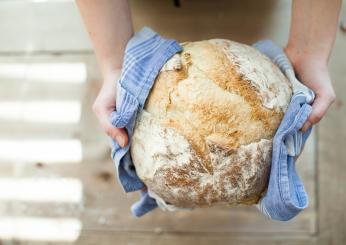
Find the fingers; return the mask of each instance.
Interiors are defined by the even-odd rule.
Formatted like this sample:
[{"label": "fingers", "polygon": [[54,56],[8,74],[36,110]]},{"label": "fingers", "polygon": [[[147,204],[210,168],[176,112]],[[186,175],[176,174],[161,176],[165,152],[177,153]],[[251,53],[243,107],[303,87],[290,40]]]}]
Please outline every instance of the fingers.
[{"label": "fingers", "polygon": [[118,144],[122,147],[125,147],[128,143],[128,136],[126,131],[125,128],[117,128],[112,125],[109,120],[109,116],[110,114],[107,109],[103,107],[96,103],[94,103],[93,108],[93,110],[97,117],[99,121],[101,126],[107,135],[116,140]]},{"label": "fingers", "polygon": [[316,98],[312,106],[312,112],[307,121],[306,121],[301,129],[302,132],[304,132],[312,126],[320,121],[326,113],[329,107],[335,100],[335,94],[332,88],[331,88],[327,91],[323,91],[323,93],[318,93],[316,94]]},{"label": "fingers", "polygon": [[121,147],[125,147],[128,143],[128,135],[125,128],[117,128],[112,125],[109,119],[111,112],[115,111],[116,107],[116,89],[115,82],[120,75],[120,71],[113,74],[109,74],[105,79],[102,87],[92,107],[92,108],[98,119],[101,126],[107,135],[114,139]]}]

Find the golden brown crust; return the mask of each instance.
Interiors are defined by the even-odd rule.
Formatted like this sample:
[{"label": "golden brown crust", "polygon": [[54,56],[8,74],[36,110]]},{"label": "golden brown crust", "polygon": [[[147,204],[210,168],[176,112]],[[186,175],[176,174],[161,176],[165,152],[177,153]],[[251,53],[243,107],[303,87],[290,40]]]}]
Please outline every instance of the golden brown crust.
[{"label": "golden brown crust", "polygon": [[[166,201],[179,207],[206,206],[219,202],[240,203],[256,203],[267,184],[270,162],[271,140],[282,118],[284,112],[282,108],[270,109],[265,106],[263,94],[269,96],[270,90],[280,89],[280,85],[274,88],[272,84],[267,85],[268,92],[259,90],[255,83],[242,74],[239,69],[240,64],[230,58],[227,53],[231,53],[231,46],[234,42],[224,41],[215,43],[207,41],[183,43],[183,50],[180,55],[181,63],[181,69],[169,70],[162,70],[158,76],[143,109],[148,112],[147,117],[137,118],[137,122],[131,150],[138,174],[150,189]],[[150,149],[153,155],[148,155],[149,149],[145,145],[146,151],[142,152],[137,146],[148,144],[153,147],[155,140],[151,139],[152,134],[144,128],[155,124],[155,128],[162,139],[156,138],[157,144],[162,144],[169,148],[169,139],[163,139],[167,129],[172,130],[171,137],[181,136],[188,142],[184,152],[178,153],[188,155],[190,160],[185,164],[172,164],[178,156],[167,152],[163,154],[155,155],[155,149]],[[290,92],[287,82],[282,74],[276,75],[278,71],[268,65],[273,72],[272,79]],[[151,161],[163,161],[148,177],[149,166],[144,166],[139,154],[144,157],[149,165]],[[145,118],[152,118],[151,124],[144,122]],[[264,58],[259,62],[270,62]],[[289,94],[284,102],[288,104]],[[182,139],[176,143],[185,144]],[[249,46],[249,53],[254,52]]]}]

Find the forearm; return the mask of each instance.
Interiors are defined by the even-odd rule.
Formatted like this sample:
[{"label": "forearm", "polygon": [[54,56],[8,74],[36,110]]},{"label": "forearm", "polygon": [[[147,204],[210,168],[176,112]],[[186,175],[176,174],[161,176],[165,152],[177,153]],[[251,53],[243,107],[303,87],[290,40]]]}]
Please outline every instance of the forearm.
[{"label": "forearm", "polygon": [[312,111],[308,119],[304,124],[301,130],[305,131],[310,127],[320,121],[326,113],[329,107],[335,100],[335,93],[331,81],[327,65],[335,39],[338,19],[341,6],[341,0],[293,0],[292,7],[292,13],[290,33],[287,47],[284,49],[295,70],[297,77],[307,86],[314,91],[316,96],[312,106]]},{"label": "forearm", "polygon": [[111,74],[118,73],[121,68],[126,44],[133,34],[133,30],[131,16],[127,0],[76,0],[82,18],[91,40],[101,71],[105,79]]},{"label": "forearm", "polygon": [[102,73],[104,83],[92,107],[99,121],[101,126],[107,134],[118,142],[121,148],[128,144],[128,137],[125,128],[115,128],[110,122],[109,117],[112,112],[116,110],[116,87],[114,82],[118,79],[121,71],[126,44],[133,34],[133,30],[131,16],[127,0],[76,0],[78,7],[86,28],[88,32]]},{"label": "forearm", "polygon": [[336,33],[338,18],[341,6],[341,0],[293,0],[292,7],[292,14],[290,32],[288,43],[286,50],[290,54],[293,64],[307,58],[312,60],[309,62],[317,62],[321,65],[327,65],[334,42]]}]

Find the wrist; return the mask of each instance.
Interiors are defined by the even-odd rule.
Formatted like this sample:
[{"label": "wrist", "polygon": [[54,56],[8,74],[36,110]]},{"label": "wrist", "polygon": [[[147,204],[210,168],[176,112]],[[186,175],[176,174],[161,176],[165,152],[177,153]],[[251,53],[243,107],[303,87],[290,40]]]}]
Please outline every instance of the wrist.
[{"label": "wrist", "polygon": [[328,57],[325,55],[319,52],[314,52],[307,50],[299,49],[294,47],[290,45],[287,45],[284,49],[285,52],[293,67],[298,73],[303,69],[309,68],[313,68],[321,70],[328,70]]},{"label": "wrist", "polygon": [[115,83],[119,78],[121,74],[121,68],[117,68],[119,69],[113,69],[105,71],[103,75],[103,82],[106,83]]}]

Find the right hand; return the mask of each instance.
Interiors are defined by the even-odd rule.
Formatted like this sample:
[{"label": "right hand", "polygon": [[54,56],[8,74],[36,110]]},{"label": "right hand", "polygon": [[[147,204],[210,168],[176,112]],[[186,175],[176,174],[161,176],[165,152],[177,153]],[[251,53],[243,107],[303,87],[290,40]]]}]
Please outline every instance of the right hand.
[{"label": "right hand", "polygon": [[113,126],[110,122],[109,118],[111,113],[116,110],[116,83],[120,76],[121,72],[122,71],[118,70],[113,72],[105,77],[102,87],[92,107],[92,108],[98,119],[101,126],[107,135],[116,140],[121,147],[125,147],[128,143],[128,136],[125,128],[117,128]]}]

